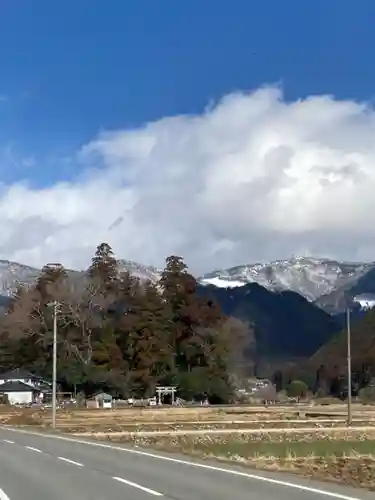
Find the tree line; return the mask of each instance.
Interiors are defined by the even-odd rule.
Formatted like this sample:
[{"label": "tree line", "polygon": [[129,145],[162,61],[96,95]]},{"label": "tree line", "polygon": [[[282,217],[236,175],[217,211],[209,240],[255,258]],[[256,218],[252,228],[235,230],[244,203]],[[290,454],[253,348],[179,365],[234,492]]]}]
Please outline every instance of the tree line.
[{"label": "tree line", "polygon": [[61,264],[46,265],[35,284],[19,287],[6,312],[0,321],[0,366],[4,370],[22,367],[51,379],[53,340],[53,302],[57,301],[58,312],[57,319],[57,370],[59,383],[68,390],[74,388],[89,394],[99,388],[121,397],[139,396],[146,397],[154,396],[156,385],[177,385],[180,396],[186,399],[207,397],[213,401],[230,401],[233,393],[232,375],[240,364],[247,327],[239,321],[226,317],[215,301],[197,296],[195,279],[189,272],[182,258],[175,256],[168,257],[159,282],[142,282],[125,271],[119,272],[118,263],[110,246],[105,242],[98,246],[87,273],[68,272]]},{"label": "tree line", "polygon": [[[302,395],[308,392],[317,397],[323,397],[330,396],[340,399],[346,399],[348,395],[348,375],[346,367],[335,365],[332,366],[321,364],[316,371],[313,366],[309,366],[309,362],[305,362],[303,366],[290,367],[283,370],[276,370],[273,374],[271,378],[277,392],[285,390],[289,393],[290,386],[293,384],[292,392],[297,393],[292,396]],[[370,398],[375,399],[375,392],[373,364],[360,360],[355,360],[352,367],[351,378],[351,388],[352,396],[357,397],[361,394],[366,394],[366,399]]]}]

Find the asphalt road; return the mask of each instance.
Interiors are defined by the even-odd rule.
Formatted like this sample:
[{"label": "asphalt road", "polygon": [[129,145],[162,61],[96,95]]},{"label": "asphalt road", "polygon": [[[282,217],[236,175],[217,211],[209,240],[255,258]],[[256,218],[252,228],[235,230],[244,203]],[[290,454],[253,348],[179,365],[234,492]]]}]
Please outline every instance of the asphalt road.
[{"label": "asphalt road", "polygon": [[291,475],[254,472],[240,467],[227,467],[221,463],[191,460],[183,456],[166,454],[138,448],[132,448],[55,436],[51,436],[4,428],[0,428],[0,500],[93,500],[97,499],[116,500],[148,500],[157,496],[175,500],[276,500],[322,500],[326,499],[357,500],[374,500],[374,493],[335,485],[309,481]]}]

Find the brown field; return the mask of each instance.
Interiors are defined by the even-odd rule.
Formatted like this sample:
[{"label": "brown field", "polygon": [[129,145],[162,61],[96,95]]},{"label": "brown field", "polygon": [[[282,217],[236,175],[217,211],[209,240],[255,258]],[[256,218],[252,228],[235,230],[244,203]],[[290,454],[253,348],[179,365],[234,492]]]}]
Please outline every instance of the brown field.
[{"label": "brown field", "polygon": [[[58,431],[97,439],[184,453],[205,458],[216,458],[262,469],[283,470],[321,479],[327,479],[375,489],[375,406],[353,405],[353,423],[349,429],[346,425],[346,407],[342,404],[327,405],[275,407],[266,408],[261,406],[215,408],[211,407],[187,408],[137,408],[105,410],[91,409],[59,410],[57,416]],[[51,410],[12,409],[3,406],[0,410],[0,424],[5,425],[31,426],[47,430],[51,425]]]},{"label": "brown field", "polygon": [[[86,409],[57,410],[57,425],[60,431],[78,433],[113,433],[156,432],[161,433],[174,431],[180,433],[184,431],[189,433],[206,431],[234,431],[257,432],[263,429],[275,430],[338,428],[346,426],[346,405],[312,406],[267,407],[261,406],[230,406],[221,408],[209,407],[172,408],[168,407],[158,408]],[[12,425],[34,425],[48,428],[51,424],[51,409],[17,408],[12,408],[5,406],[0,406],[0,423]],[[353,405],[353,427],[375,427],[375,406]]]},{"label": "brown field", "polygon": [[[142,428],[150,430],[162,430],[170,427],[199,429],[208,428],[220,428],[257,429],[265,427],[273,428],[324,427],[341,426],[346,424],[346,406],[342,404],[328,405],[270,406],[231,406],[218,408],[214,407],[152,408],[86,409],[57,410],[57,426],[64,431],[87,432],[93,430],[104,431],[113,429],[126,431],[135,428]],[[14,408],[3,405],[0,408],[0,423],[16,424],[17,419],[21,425],[23,419],[28,422],[47,427],[51,425],[51,409],[19,408]],[[375,406],[356,404],[353,407],[353,426],[370,426],[375,425]]]}]

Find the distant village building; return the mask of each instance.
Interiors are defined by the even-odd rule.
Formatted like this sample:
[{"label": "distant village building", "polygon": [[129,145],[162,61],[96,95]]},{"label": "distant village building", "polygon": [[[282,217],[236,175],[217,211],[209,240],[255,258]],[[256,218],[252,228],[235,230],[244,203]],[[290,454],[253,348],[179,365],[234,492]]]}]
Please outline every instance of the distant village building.
[{"label": "distant village building", "polygon": [[95,393],[92,397],[88,399],[87,403],[87,407],[96,408],[112,408],[113,404],[113,399],[112,395],[109,394],[102,391]]},{"label": "distant village building", "polygon": [[16,369],[0,375],[0,394],[6,396],[10,405],[25,405],[35,403],[42,404],[47,395],[51,394],[51,384],[43,379],[43,377],[33,374],[25,370],[20,369]]}]

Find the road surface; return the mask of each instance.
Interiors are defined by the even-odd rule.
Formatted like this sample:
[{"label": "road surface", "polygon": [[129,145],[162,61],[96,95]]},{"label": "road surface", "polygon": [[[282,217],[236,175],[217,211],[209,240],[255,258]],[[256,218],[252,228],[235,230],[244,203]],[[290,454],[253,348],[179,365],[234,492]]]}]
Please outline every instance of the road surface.
[{"label": "road surface", "polygon": [[374,493],[335,485],[310,481],[290,475],[255,472],[248,469],[232,467],[216,462],[190,460],[184,456],[166,454],[143,449],[124,447],[118,445],[79,440],[57,435],[52,436],[7,428],[0,428],[0,500],[147,500],[157,497],[173,500],[276,500],[323,500],[327,499],[356,500],[374,500]]}]

